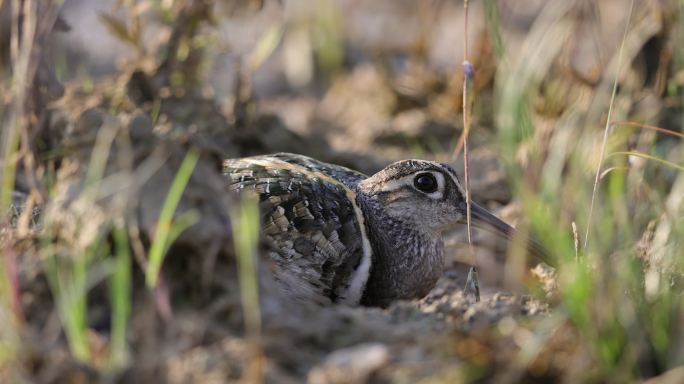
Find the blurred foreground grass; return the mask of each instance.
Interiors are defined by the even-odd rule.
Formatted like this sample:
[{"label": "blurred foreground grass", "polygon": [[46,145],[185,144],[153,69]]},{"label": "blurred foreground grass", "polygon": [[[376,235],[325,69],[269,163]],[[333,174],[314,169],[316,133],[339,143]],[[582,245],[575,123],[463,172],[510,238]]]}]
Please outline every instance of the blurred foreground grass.
[{"label": "blurred foreground grass", "polygon": [[[661,132],[653,133],[638,126],[650,122],[629,110],[645,93],[624,80],[630,75],[630,64],[639,53],[635,48],[645,43],[649,36],[642,35],[646,19],[638,6],[633,5],[621,47],[614,51],[600,85],[590,99],[580,98],[573,100],[555,94],[540,95],[535,93],[541,86],[558,81],[550,77],[559,40],[572,39],[573,26],[563,22],[573,7],[553,9],[539,18],[521,52],[512,60],[509,68],[502,67],[496,84],[500,102],[497,112],[499,145],[509,163],[509,179],[529,214],[529,226],[542,235],[546,244],[557,254],[562,264],[558,271],[559,302],[553,313],[566,317],[578,333],[589,354],[574,361],[581,366],[591,360],[595,366],[583,380],[625,382],[667,371],[684,363],[684,297],[681,286],[684,269],[684,205],[682,201],[684,181],[681,165],[684,160],[684,143],[679,132],[669,137]],[[558,117],[551,132],[540,138],[537,115],[530,114],[530,106],[536,103],[551,104],[553,97],[561,97],[565,112]],[[592,171],[602,153],[600,129],[603,124],[606,128],[608,137],[603,166],[598,172],[597,198],[592,214]],[[678,118],[680,131],[682,126],[681,106],[684,95],[681,84],[674,85],[671,78],[668,85],[677,91],[665,97],[679,107]],[[682,52],[677,48],[670,73],[682,73]],[[644,161],[652,156],[651,160],[670,159],[675,165],[669,166],[659,161]],[[621,87],[614,100],[608,97],[613,87]],[[682,25],[679,21],[673,33],[681,35]],[[524,158],[525,168],[511,160]],[[571,228],[568,218],[579,228],[579,234]],[[674,46],[682,47],[682,39],[673,39]],[[662,142],[668,142],[670,146],[664,153]],[[597,105],[592,103],[596,100],[608,101]],[[625,152],[633,147],[633,156]],[[624,124],[625,119],[636,119]]]}]

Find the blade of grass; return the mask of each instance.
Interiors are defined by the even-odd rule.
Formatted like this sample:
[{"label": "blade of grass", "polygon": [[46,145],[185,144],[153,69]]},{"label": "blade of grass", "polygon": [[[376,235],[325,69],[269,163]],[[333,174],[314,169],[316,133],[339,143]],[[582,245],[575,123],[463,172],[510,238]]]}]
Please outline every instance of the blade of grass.
[{"label": "blade of grass", "polygon": [[60,257],[53,249],[46,238],[43,242],[43,250],[46,254],[45,263],[46,274],[68,342],[71,352],[76,360],[86,363],[90,362],[91,357],[87,334],[87,278],[91,258],[101,246],[101,239],[91,245],[81,254],[77,254],[65,261],[59,261]]},{"label": "blade of grass", "polygon": [[13,188],[15,183],[16,167],[18,154],[19,144],[18,126],[15,121],[11,121],[8,125],[10,128],[3,133],[5,145],[3,149],[3,154],[2,161],[4,166],[0,168],[2,171],[2,181],[0,197],[0,206],[3,210],[11,205]]},{"label": "blade of grass", "polygon": [[282,25],[274,25],[263,33],[263,35],[259,38],[255,47],[249,55],[247,59],[248,66],[248,70],[252,73],[261,67],[264,62],[269,58],[281,42],[283,34],[283,29]]},{"label": "blade of grass", "polygon": [[[91,262],[96,255],[103,254],[103,239],[101,235],[81,253],[73,254],[67,265],[58,260],[58,255],[48,253],[46,268],[48,279],[68,341],[72,353],[77,360],[84,362],[90,362],[91,358],[87,335],[87,293],[89,289],[88,277],[92,267]],[[119,130],[118,126],[113,126],[105,124],[98,132],[88,164],[82,196],[87,203],[95,203],[107,166],[107,161],[115,138]],[[44,244],[45,249],[50,249],[50,245]],[[45,242],[50,242],[46,235]]]},{"label": "blade of grass", "polygon": [[[72,353],[77,360],[87,363],[90,359],[90,350],[87,339],[87,318],[86,295],[85,290],[87,270],[87,263],[82,262],[75,262],[71,276],[65,277],[60,273],[56,255],[52,257],[54,274],[57,278],[57,288],[54,290],[57,294],[58,307]],[[76,257],[81,260],[86,259],[86,257]]]},{"label": "blade of grass", "polygon": [[611,98],[609,105],[606,123],[600,151],[599,162],[597,166],[590,204],[584,242],[583,246],[585,251],[588,249],[588,240],[590,232],[593,213],[596,200],[598,193],[598,186],[600,179],[601,169],[603,165],[611,124],[611,118],[616,96],[620,73],[622,66],[623,53],[626,41],[634,8],[634,0],[631,0],[624,32],[618,54],[618,60],[614,80]]},{"label": "blade of grass", "polygon": [[2,372],[6,366],[12,366],[20,355],[20,349],[22,342],[18,331],[20,323],[24,320],[21,311],[20,303],[18,300],[18,281],[14,281],[16,276],[11,270],[13,268],[8,265],[7,258],[13,258],[16,256],[9,254],[15,252],[9,246],[5,246],[4,253],[4,262],[0,262],[0,323],[4,325],[0,330],[0,372]]},{"label": "blade of grass", "polygon": [[502,35],[501,24],[501,20],[497,1],[491,0],[484,0],[485,16],[485,20],[489,36],[494,45],[494,51],[498,60],[505,60],[505,46]]},{"label": "blade of grass", "polygon": [[109,364],[112,368],[116,369],[125,365],[128,359],[128,352],[126,338],[128,321],[131,310],[131,258],[129,241],[126,229],[122,225],[114,228],[113,235],[115,246],[115,256],[114,269],[110,277],[110,297],[112,309],[111,320],[111,340]]},{"label": "blade of grass", "polygon": [[24,318],[21,302],[21,296],[17,260],[17,253],[11,246],[5,245],[4,250],[3,261],[0,265],[0,277],[5,281],[2,281],[1,294],[8,299],[9,308],[14,317],[13,321],[23,322]]},{"label": "blade of grass", "polygon": [[260,312],[258,304],[257,261],[256,249],[259,233],[259,217],[258,204],[251,200],[245,199],[240,204],[237,212],[232,215],[236,220],[237,225],[233,226],[234,237],[240,283],[241,295],[242,303],[245,309],[245,320],[252,334],[258,334],[260,327]]},{"label": "blade of grass", "polygon": [[671,130],[651,125],[643,124],[635,122],[627,121],[615,121],[610,124],[610,127],[623,127],[640,128],[654,131],[665,134],[667,135],[684,139],[684,134]]},{"label": "blade of grass", "polygon": [[[6,6],[11,7],[10,52],[11,76],[9,80],[10,100],[8,104],[8,110],[0,109],[0,123],[3,127],[0,131],[0,225],[8,225],[10,216],[6,214],[11,206],[16,179],[17,166],[20,156],[20,132],[26,125],[24,109],[29,80],[29,70],[33,48],[33,41],[36,31],[35,15],[32,1],[27,1],[21,5],[27,10],[23,18],[19,17],[21,9],[19,1],[13,1]],[[6,251],[0,262],[0,315],[3,328],[0,332],[0,370],[6,361],[11,364],[19,354],[20,347],[17,317],[17,303],[16,298],[18,285],[13,280],[12,266],[15,256]],[[0,10],[5,5],[3,0],[0,4]],[[0,106],[4,106],[5,102],[0,102]],[[21,29],[24,34],[18,34]]]},{"label": "blade of grass", "polygon": [[67,256],[58,254],[49,243],[50,239],[46,236],[43,240],[42,251],[45,256],[44,266],[49,285],[66,335],[70,350],[75,359],[84,363],[94,364],[92,357],[88,335],[87,304],[87,296],[89,291],[104,280],[110,273],[112,266],[107,260],[95,263],[98,256],[111,254],[105,236],[100,236],[82,252]]},{"label": "blade of grass", "polygon": [[616,151],[618,152],[613,152],[607,155],[606,154],[606,158],[616,156],[633,156],[643,158],[648,160],[657,162],[661,164],[680,171],[684,171],[684,166],[679,165],[665,160],[657,157],[639,152],[627,151]]},{"label": "blade of grass", "polygon": [[119,127],[105,124],[98,132],[88,165],[85,181],[84,197],[90,201],[94,201],[96,198],[107,167],[107,161],[114,141],[119,131]]},{"label": "blade of grass", "polygon": [[33,1],[29,0],[22,3],[16,0],[10,3],[12,13],[11,18],[10,54],[12,74],[10,87],[11,93],[11,108],[7,125],[8,129],[2,129],[2,156],[3,166],[0,170],[2,174],[2,183],[0,193],[0,207],[4,208],[9,206],[15,182],[16,168],[19,157],[20,131],[25,127],[26,123],[24,118],[26,93],[28,88],[31,58],[31,54],[35,35],[37,30],[35,20],[35,5]]},{"label": "blade of grass", "polygon": [[254,199],[245,198],[240,203],[231,213],[233,233],[238,269],[238,275],[243,313],[247,336],[250,340],[251,350],[250,365],[247,375],[247,382],[263,382],[263,354],[261,348],[261,319],[259,297],[257,263],[257,247],[259,236],[260,218],[258,202]]},{"label": "blade of grass", "polygon": [[179,235],[178,227],[174,230],[172,220],[183,193],[190,179],[199,158],[199,154],[194,151],[190,151],[185,157],[174,179],[164,202],[162,208],[155,233],[153,242],[150,248],[148,264],[146,271],[146,283],[149,288],[153,288],[157,283],[160,270],[167,250],[172,242],[172,235]]}]

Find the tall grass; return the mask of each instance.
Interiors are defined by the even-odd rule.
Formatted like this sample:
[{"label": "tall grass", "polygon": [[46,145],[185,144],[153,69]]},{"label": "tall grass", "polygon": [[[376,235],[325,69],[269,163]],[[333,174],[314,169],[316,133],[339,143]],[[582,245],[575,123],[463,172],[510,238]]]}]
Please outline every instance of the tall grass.
[{"label": "tall grass", "polygon": [[[119,370],[128,364],[127,330],[131,311],[132,289],[130,243],[125,223],[119,218],[105,224],[90,244],[83,251],[72,250],[65,254],[52,244],[49,235],[44,236],[41,250],[44,255],[46,273],[72,354],[77,360],[108,370]],[[162,207],[153,242],[149,251],[148,263],[145,271],[147,284],[152,288],[156,286],[160,269],[166,253],[173,242],[186,228],[196,222],[197,216],[194,211],[185,212],[173,220],[178,204],[200,155],[193,151],[186,155],[171,185]],[[106,361],[94,360],[88,336],[88,312],[87,299],[89,290],[108,277],[109,282],[109,294],[111,309],[111,336],[109,344],[109,353]],[[100,188],[105,179],[105,172],[110,149],[119,129],[105,126],[101,128],[94,146],[81,196],[85,204],[96,205]],[[108,243],[111,234],[112,246]]]},{"label": "tall grass", "polygon": [[[91,362],[91,356],[88,338],[87,299],[89,288],[98,282],[90,281],[93,277],[91,271],[94,262],[107,252],[108,246],[103,238],[104,234],[99,234],[84,249],[77,247],[68,255],[64,254],[51,243],[50,234],[44,233],[41,250],[44,254],[46,276],[47,276],[71,351],[76,359],[84,363]],[[104,177],[111,148],[119,130],[116,126],[104,125],[98,132],[91,154],[86,173],[83,191],[81,197],[86,205],[92,206],[96,204],[102,181]]]},{"label": "tall grass", "polygon": [[250,349],[249,366],[243,376],[247,382],[263,382],[263,353],[261,349],[261,316],[257,265],[258,261],[257,247],[260,227],[260,218],[258,201],[252,198],[246,197],[230,212],[233,231],[233,238],[238,269],[240,291],[246,335],[250,342]]},{"label": "tall grass", "polygon": [[131,277],[132,269],[130,243],[126,229],[123,223],[118,223],[113,229],[113,235],[115,251],[114,265],[109,279],[110,291],[110,298],[112,310],[111,321],[111,335],[109,365],[115,370],[126,366],[129,359],[128,354],[127,335],[128,323],[131,312],[132,286],[132,281]]},{"label": "tall grass", "polygon": [[606,152],[606,148],[612,120],[612,113],[618,86],[620,73],[622,68],[624,46],[627,36],[634,8],[634,0],[630,2],[629,12],[622,40],[621,45],[618,51],[617,66],[614,77],[614,81],[605,125],[603,138],[601,145],[599,160],[596,168],[595,178],[593,186],[584,240],[584,244],[585,250],[588,243],[591,226],[592,217],[598,191],[598,187],[604,159]]},{"label": "tall grass", "polygon": [[181,233],[190,226],[197,222],[198,218],[196,212],[190,211],[184,213],[177,217],[176,221],[172,222],[179,202],[193,172],[199,158],[199,154],[191,150],[186,156],[181,164],[177,173],[171,185],[166,198],[163,204],[152,244],[149,251],[148,264],[145,271],[146,277],[146,282],[149,288],[154,288],[157,284],[162,264],[165,256],[170,246]]},{"label": "tall grass", "polygon": [[88,339],[87,294],[91,285],[88,280],[91,269],[91,263],[95,257],[103,253],[105,244],[100,237],[95,243],[90,245],[83,253],[74,255],[70,260],[63,260],[67,256],[52,252],[55,248],[45,241],[42,248],[47,257],[45,259],[45,270],[70,349],[75,359],[84,363],[91,363],[91,357],[90,344]]},{"label": "tall grass", "polygon": [[[567,4],[549,3],[535,23],[521,51],[514,57],[506,57],[511,67],[500,67],[497,76],[497,120],[499,143],[508,162],[507,169],[512,184],[526,211],[531,225],[561,262],[558,272],[561,301],[555,313],[565,318],[549,331],[550,336],[564,331],[563,324],[570,324],[581,337],[576,341],[591,353],[574,360],[591,368],[580,374],[583,380],[627,382],[661,373],[684,362],[680,338],[684,330],[684,297],[674,283],[681,276],[684,254],[680,239],[684,226],[681,218],[684,214],[681,202],[682,165],[650,153],[626,150],[627,135],[611,137],[609,127],[628,112],[611,102],[603,106],[608,115],[603,121],[590,119],[591,101],[608,99],[610,93],[624,105],[631,95],[617,89],[622,77],[620,62],[630,63],[635,52],[634,47],[645,42],[645,37],[626,31],[620,48],[616,50],[606,78],[610,81],[597,88],[590,100],[568,100],[565,112],[556,122],[547,148],[540,147],[539,136],[535,134],[535,113],[531,107],[535,91],[550,72],[552,62],[558,57],[559,49],[572,35],[569,13],[572,1]],[[648,187],[659,166],[676,170],[671,176],[672,190]],[[573,228],[575,222],[585,234],[583,258],[575,260]],[[538,185],[532,184],[529,169],[541,170]],[[643,244],[649,233],[649,223],[658,228],[651,233],[652,240]],[[526,169],[510,160],[525,157]],[[635,162],[636,157],[654,160],[652,164]],[[597,135],[597,127],[605,124],[604,135]],[[590,176],[590,169],[595,170],[595,184]],[[647,140],[642,147],[654,147]],[[684,151],[681,141],[677,147]],[[625,53],[625,46],[633,48]]]},{"label": "tall grass", "polygon": [[[18,18],[20,9],[18,0],[9,4],[0,0],[0,7],[12,5],[12,14],[9,40],[10,48],[9,71],[0,72],[3,93],[4,100],[0,100],[0,230],[4,231],[10,225],[9,214],[12,204],[12,198],[15,185],[18,163],[20,159],[21,133],[28,126],[24,114],[26,101],[29,94],[31,60],[37,28],[36,1],[27,1],[23,4],[24,18]],[[3,239],[2,260],[0,260],[0,321],[3,325],[0,330],[0,371],[15,361],[21,346],[20,331],[22,324],[17,312],[17,276],[11,265],[15,262],[13,251],[7,243],[8,239]]]}]

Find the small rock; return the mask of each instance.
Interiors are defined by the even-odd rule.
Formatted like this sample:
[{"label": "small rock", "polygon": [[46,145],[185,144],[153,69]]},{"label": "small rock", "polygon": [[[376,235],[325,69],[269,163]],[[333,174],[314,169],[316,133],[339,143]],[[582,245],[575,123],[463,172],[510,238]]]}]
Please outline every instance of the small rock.
[{"label": "small rock", "polygon": [[380,343],[364,343],[335,351],[328,355],[322,363],[312,369],[308,376],[308,384],[355,383],[361,383],[366,382],[371,374],[387,364],[390,358],[389,348],[385,345]]}]

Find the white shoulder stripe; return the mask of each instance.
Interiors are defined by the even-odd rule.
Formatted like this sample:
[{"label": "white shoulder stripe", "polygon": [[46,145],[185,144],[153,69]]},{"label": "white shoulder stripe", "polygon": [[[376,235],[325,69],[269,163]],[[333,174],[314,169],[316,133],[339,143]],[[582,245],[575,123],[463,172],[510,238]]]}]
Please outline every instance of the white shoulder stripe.
[{"label": "white shoulder stripe", "polygon": [[310,177],[317,177],[330,183],[341,187],[347,198],[353,206],[362,239],[363,254],[360,264],[352,274],[347,287],[340,296],[340,302],[349,305],[359,305],[367,282],[370,274],[372,261],[372,248],[366,231],[365,220],[362,212],[356,202],[357,193],[339,181],[321,172],[306,170],[299,166],[291,164],[276,158],[270,159],[249,159],[251,163],[267,167],[277,163],[279,167],[294,170],[302,173]]},{"label": "white shoulder stripe", "polygon": [[360,302],[368,280],[370,275],[372,260],[372,250],[365,225],[365,219],[355,200],[353,202],[355,212],[361,233],[363,250],[362,260],[357,268],[353,273],[348,286],[341,298],[339,302],[350,305],[358,305]]}]

